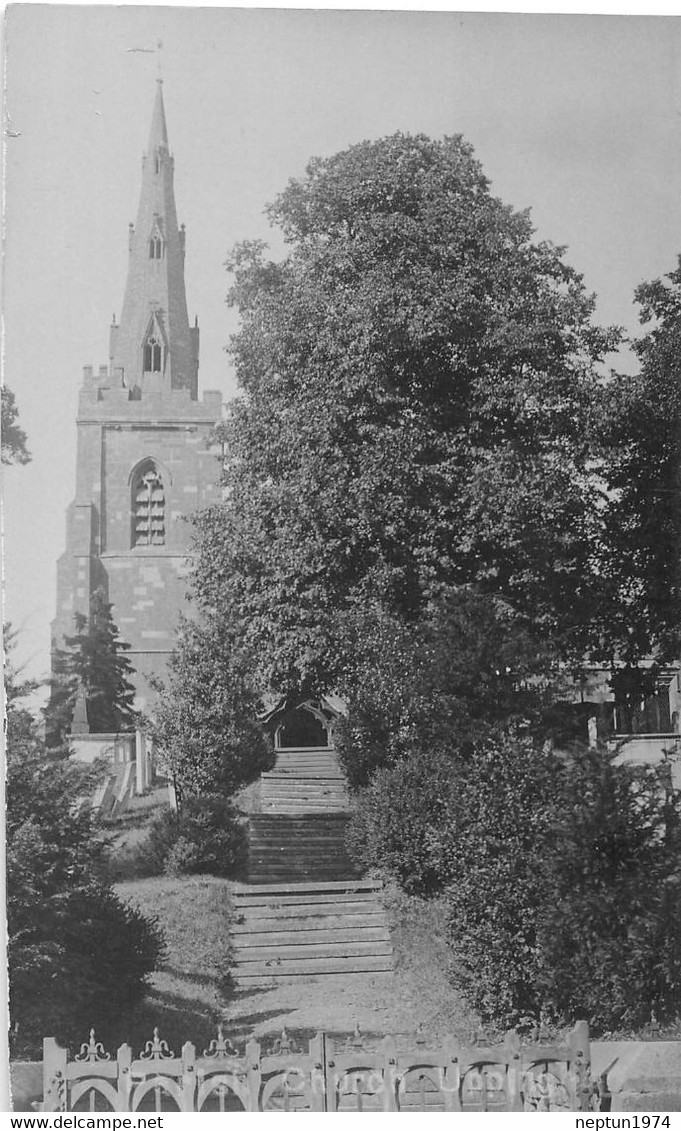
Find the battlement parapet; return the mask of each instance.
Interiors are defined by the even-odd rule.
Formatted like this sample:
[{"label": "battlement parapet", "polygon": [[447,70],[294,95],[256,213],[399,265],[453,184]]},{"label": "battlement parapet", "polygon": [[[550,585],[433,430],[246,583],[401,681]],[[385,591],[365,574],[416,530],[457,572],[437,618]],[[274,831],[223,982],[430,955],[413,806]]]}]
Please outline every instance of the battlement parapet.
[{"label": "battlement parapet", "polygon": [[128,388],[123,385],[123,370],[117,367],[112,374],[107,366],[101,366],[97,375],[92,366],[85,366],[83,372],[83,383],[79,397],[78,423],[86,423],[121,421],[119,422],[188,421],[214,425],[222,419],[222,393],[218,390],[206,390],[200,401],[192,400],[188,388],[169,389],[168,380],[160,375],[145,375],[145,385]]}]

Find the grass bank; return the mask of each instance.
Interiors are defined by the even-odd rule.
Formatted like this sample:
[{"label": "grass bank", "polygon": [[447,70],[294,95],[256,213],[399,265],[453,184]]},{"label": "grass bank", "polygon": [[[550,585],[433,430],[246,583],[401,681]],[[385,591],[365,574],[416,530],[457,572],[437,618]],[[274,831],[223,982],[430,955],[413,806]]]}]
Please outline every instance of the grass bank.
[{"label": "grass bank", "polygon": [[202,1050],[214,1036],[217,1023],[225,1013],[231,994],[229,974],[230,949],[229,928],[234,916],[230,881],[205,875],[175,878],[159,877],[132,880],[115,884],[120,897],[138,907],[144,915],[157,919],[165,935],[167,952],[161,967],[150,979],[147,998],[127,1016],[121,1026],[120,1041],[127,1041],[137,1052],[152,1035],[154,1027],[158,1027],[160,1035],[176,1053],[185,1041],[192,1040]]}]

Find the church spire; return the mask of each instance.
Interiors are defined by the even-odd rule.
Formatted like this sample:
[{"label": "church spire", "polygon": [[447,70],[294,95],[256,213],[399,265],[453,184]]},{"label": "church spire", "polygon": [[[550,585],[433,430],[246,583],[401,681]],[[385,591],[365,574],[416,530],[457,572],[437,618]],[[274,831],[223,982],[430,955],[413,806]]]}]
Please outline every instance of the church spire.
[{"label": "church spire", "polygon": [[129,267],[120,324],[111,328],[111,373],[120,375],[125,386],[132,389],[154,388],[160,392],[186,388],[194,401],[197,397],[199,327],[189,327],[184,278],[185,232],[178,228],[173,186],[174,162],[169,149],[162,80],[158,78],[148,146],[143,161],[142,184],[136,223],[129,233]]},{"label": "church spire", "polygon": [[163,85],[163,80],[159,77],[157,80],[157,87],[153,113],[148,147],[146,152],[151,153],[157,148],[163,147],[168,148],[168,138],[162,89]]}]

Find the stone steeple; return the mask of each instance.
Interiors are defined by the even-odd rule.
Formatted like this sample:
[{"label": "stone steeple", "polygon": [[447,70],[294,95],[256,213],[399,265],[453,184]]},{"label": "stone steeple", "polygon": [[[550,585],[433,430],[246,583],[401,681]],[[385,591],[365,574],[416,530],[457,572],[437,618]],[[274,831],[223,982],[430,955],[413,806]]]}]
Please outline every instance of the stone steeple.
[{"label": "stone steeple", "polygon": [[192,400],[197,400],[199,336],[198,325],[189,327],[184,278],[185,228],[178,229],[173,185],[174,163],[169,148],[161,78],[157,88],[147,151],[143,159],[142,185],[136,223],[129,231],[129,267],[120,324],[112,324],[110,343],[110,372],[115,385],[121,384],[138,395],[145,389],[160,392],[187,389]]},{"label": "stone steeple", "polygon": [[[131,225],[128,273],[120,325],[112,325],[108,365],[84,366],[76,419],[77,447],[75,498],[68,508],[66,546],[57,567],[57,608],[51,631],[56,650],[73,634],[74,614],[90,616],[92,595],[101,589],[113,607],[113,616],[136,672],[133,677],[140,707],[151,699],[149,677],[161,675],[175,644],[178,617],[186,608],[186,574],[190,527],[179,518],[215,504],[219,499],[219,446],[211,443],[212,432],[222,416],[221,392],[205,390],[200,401],[197,395],[199,330],[188,323],[184,278],[184,231],[178,229],[173,188],[173,161],[169,149],[162,90],[159,80],[143,174],[136,228]],[[80,710],[74,725],[85,728],[85,711]]]}]

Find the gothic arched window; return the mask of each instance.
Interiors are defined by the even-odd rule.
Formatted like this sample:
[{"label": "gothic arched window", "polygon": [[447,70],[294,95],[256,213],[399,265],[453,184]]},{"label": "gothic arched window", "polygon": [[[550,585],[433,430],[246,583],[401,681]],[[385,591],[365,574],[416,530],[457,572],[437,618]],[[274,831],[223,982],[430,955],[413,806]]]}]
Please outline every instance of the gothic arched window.
[{"label": "gothic arched window", "polygon": [[154,259],[161,259],[163,254],[163,240],[157,235],[150,237],[149,246],[149,258]]},{"label": "gothic arched window", "polygon": [[157,467],[153,461],[146,461],[138,470],[133,479],[132,486],[132,546],[156,546],[165,544],[165,494],[162,479]]},{"label": "gothic arched window", "polygon": [[147,340],[144,346],[144,372],[162,372],[162,348],[161,343],[156,336],[151,336]]}]

